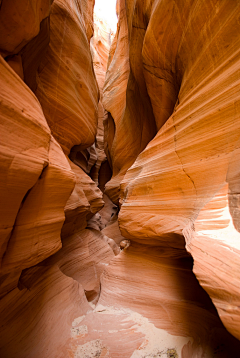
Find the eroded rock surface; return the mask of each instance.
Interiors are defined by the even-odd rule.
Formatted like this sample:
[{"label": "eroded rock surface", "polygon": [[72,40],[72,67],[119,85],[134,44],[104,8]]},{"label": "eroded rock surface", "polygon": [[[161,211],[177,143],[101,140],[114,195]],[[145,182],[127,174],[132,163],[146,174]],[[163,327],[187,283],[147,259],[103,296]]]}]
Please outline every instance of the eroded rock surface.
[{"label": "eroded rock surface", "polygon": [[[210,294],[227,329],[239,338],[239,298],[238,286],[239,278],[238,259],[239,247],[237,190],[238,172],[236,165],[239,143],[239,122],[235,119],[239,108],[239,37],[235,35],[239,24],[237,14],[239,10],[239,3],[197,3],[189,1],[182,7],[180,2],[168,1],[154,1],[152,11],[138,2],[134,4],[129,0],[128,23],[132,33],[144,31],[135,26],[135,19],[142,11],[148,24],[141,50],[144,76],[147,89],[151,102],[158,133],[127,172],[122,183],[122,205],[119,218],[121,231],[125,237],[147,243],[152,241],[171,246],[172,234],[184,235],[188,249],[194,259],[194,271],[205,289]],[[221,260],[224,255],[224,268]],[[234,289],[231,284],[234,276]],[[219,279],[225,277],[220,285]],[[209,267],[209,271],[203,267]]]},{"label": "eroded rock surface", "polygon": [[0,6],[1,6],[0,17],[0,54],[4,56],[16,54],[33,38],[38,35],[40,29],[40,25],[41,21],[49,16],[51,4],[53,0],[41,0],[37,2],[33,0],[25,0],[17,1],[19,0],[14,0],[10,2],[6,1],[1,1]]},{"label": "eroded rock surface", "polygon": [[[90,5],[93,6],[93,2],[81,2],[74,0],[55,0],[51,8],[50,26],[51,40],[45,57],[42,61],[39,70],[39,79],[36,94],[41,104],[48,123],[55,138],[60,144],[67,155],[74,145],[81,145],[82,150],[88,147],[95,141],[97,126],[97,116],[98,94],[97,82],[94,75],[89,47],[89,38],[87,37],[85,21],[83,16],[84,8]],[[89,17],[87,24],[92,27],[92,24]]]},{"label": "eroded rock surface", "polygon": [[[71,322],[77,317],[92,309],[88,302],[97,300],[100,289],[100,275],[114,255],[113,249],[99,231],[85,230],[88,220],[103,207],[102,193],[90,177],[66,157],[73,145],[91,146],[95,140],[97,125],[98,88],[93,69],[89,42],[93,32],[93,2],[65,1],[54,1],[49,19],[51,1],[41,2],[37,5],[23,0],[11,7],[4,2],[0,4],[1,26],[5,30],[1,32],[1,39],[5,40],[1,53],[6,58],[0,57],[1,75],[0,103],[1,107],[1,248],[0,296],[1,326],[0,355],[4,357],[61,357],[63,350],[71,336]],[[44,30],[43,21],[50,24],[51,41],[48,48],[47,36],[48,32]],[[38,86],[36,92],[37,98],[29,88],[34,89]],[[25,13],[27,4],[29,11]]]},{"label": "eroded rock surface", "polygon": [[94,357],[117,358],[222,358],[237,357],[240,350],[240,317],[239,156],[239,91],[240,5],[238,1],[163,0],[143,1],[117,0],[118,26],[115,37],[106,23],[97,17],[93,26],[93,1],[80,0],[12,1],[1,0],[0,5],[0,112],[1,122],[0,235],[0,355],[7,358],[85,358]]}]

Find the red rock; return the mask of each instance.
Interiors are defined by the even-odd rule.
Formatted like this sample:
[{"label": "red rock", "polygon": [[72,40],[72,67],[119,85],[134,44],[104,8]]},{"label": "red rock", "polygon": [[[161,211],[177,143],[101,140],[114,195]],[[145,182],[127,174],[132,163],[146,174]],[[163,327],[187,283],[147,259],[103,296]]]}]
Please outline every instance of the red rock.
[{"label": "red rock", "polygon": [[133,20],[128,19],[129,13],[125,8],[125,1],[120,0],[118,6],[119,17],[118,30],[116,34],[116,40],[112,45],[104,89],[104,94],[103,103],[106,110],[110,113],[106,125],[105,150],[107,154],[109,163],[112,166],[113,174],[111,181],[106,184],[106,193],[116,205],[118,203],[119,193],[119,185],[127,170],[134,162],[139,153],[141,152],[156,133],[156,127],[151,105],[144,80],[144,76],[141,55],[144,36],[146,29],[145,25],[141,23],[134,26],[132,31],[130,21],[144,21],[140,4]]},{"label": "red rock", "polygon": [[[39,69],[39,79],[36,94],[43,108],[44,113],[53,135],[62,147],[65,153],[69,154],[71,148],[75,145],[81,145],[82,150],[87,148],[94,142],[97,128],[97,114],[98,90],[92,66],[90,50],[88,39],[86,32],[89,27],[85,22],[89,19],[89,14],[84,17],[81,13],[85,6],[88,11],[88,2],[78,3],[73,0],[55,0],[51,8],[50,27],[51,38],[47,54],[43,60]],[[89,2],[92,7],[94,2]]]},{"label": "red rock", "polygon": [[113,239],[118,245],[123,241],[125,240],[125,237],[122,236],[119,227],[118,220],[114,221],[116,222],[111,223],[102,230],[102,233]]},{"label": "red rock", "polygon": [[84,229],[63,240],[63,248],[57,253],[45,262],[49,265],[56,264],[65,275],[71,277],[82,285],[85,291],[88,300],[96,302],[100,291],[100,276],[110,261],[114,256],[113,250],[110,247],[100,232],[92,229]]},{"label": "red rock", "polygon": [[50,131],[43,114],[40,106],[35,96],[1,57],[0,58],[1,76],[0,80],[1,114],[1,182],[0,198],[1,212],[1,258],[6,250],[14,223],[24,197],[27,193],[36,183],[44,168],[48,163],[48,153],[50,141]]},{"label": "red rock", "polygon": [[17,73],[22,80],[24,80],[24,74],[23,70],[22,59],[20,55],[15,55],[7,58],[6,61],[11,68]]},{"label": "red rock", "polygon": [[67,202],[64,210],[66,219],[61,233],[62,237],[68,237],[74,233],[84,229],[87,225],[87,221],[98,211],[103,207],[104,203],[102,199],[102,194],[96,185],[86,173],[80,168],[70,161],[69,162],[73,171],[75,174],[76,180],[76,184],[72,193]]},{"label": "red rock", "polygon": [[2,264],[2,268],[3,272],[8,273],[14,268],[20,271],[28,267],[35,265],[59,250],[62,246],[60,236],[62,226],[65,218],[64,213],[64,206],[74,187],[75,183],[75,177],[59,145],[52,139],[50,143],[49,154],[49,164],[41,174],[40,178],[28,194],[19,211],[14,226]]},{"label": "red rock", "polygon": [[233,225],[233,221],[229,211],[228,202],[228,187],[226,184],[221,191],[201,210],[194,224],[195,232],[189,232],[185,234],[187,241],[187,248],[195,260],[193,270],[200,283],[209,295],[216,307],[219,315],[222,321],[232,335],[240,339],[239,313],[240,315],[239,306],[240,302],[239,297],[239,283],[240,279],[239,272],[239,257],[240,253],[239,234]]},{"label": "red rock", "polygon": [[[238,212],[236,201],[238,170],[234,169],[239,148],[239,122],[235,120],[239,105],[239,82],[238,78],[239,58],[238,54],[239,44],[239,37],[235,36],[239,24],[237,18],[239,7],[238,3],[212,5],[204,2],[195,9],[190,0],[183,8],[180,3],[163,1],[156,3],[150,18],[143,44],[142,52],[147,89],[150,96],[157,125],[162,126],[156,136],[139,156],[127,173],[122,183],[122,207],[120,213],[120,227],[123,235],[130,239],[145,242],[155,240],[168,245],[177,245],[177,241],[171,242],[171,233],[185,236],[188,247],[195,260],[195,272],[203,286],[210,294],[228,330],[239,338],[238,313],[238,298],[230,306],[226,297],[237,297],[229,284],[234,276],[238,283],[239,278],[237,266],[231,256],[231,251],[237,252],[231,241],[231,236],[238,236],[237,225],[238,219],[233,215],[236,225],[229,230],[224,230],[231,218],[230,213]],[[223,276],[221,262],[217,255],[225,255],[229,268],[224,271],[227,278],[222,291],[215,276]],[[227,181],[231,188],[229,198],[231,205],[227,205],[227,194],[219,201],[218,194]],[[202,219],[201,229],[209,240],[208,249],[205,250],[198,227]],[[214,273],[203,272],[203,262],[207,265],[214,265]],[[211,231],[217,240],[224,241],[224,246],[211,239]],[[175,93],[177,83],[180,87],[177,100]],[[226,208],[227,216],[217,219],[223,212]],[[212,34],[210,43],[206,26]],[[205,252],[209,251],[209,255],[200,254],[200,248]],[[225,253],[229,250],[229,260]],[[234,321],[234,326],[230,320],[230,316]],[[207,209],[208,202],[211,207]]]},{"label": "red rock", "polygon": [[1,301],[0,309],[1,321],[1,329],[0,352],[1,356],[12,358],[18,356],[19,358],[34,357],[40,357],[51,358],[55,356],[63,357],[62,352],[65,345],[71,338],[71,322],[76,318],[91,309],[86,300],[83,289],[80,284],[71,278],[64,275],[56,265],[47,267],[39,266],[27,270],[22,275],[20,281],[20,289],[16,288],[6,295]]},{"label": "red rock", "polygon": [[[118,0],[117,7],[119,21],[117,33],[112,43],[107,65],[110,32],[99,19],[91,46],[93,1],[55,0],[52,9],[50,29],[51,42],[48,48],[49,2],[44,3],[43,14],[38,4],[29,8],[32,17],[26,22],[25,1],[21,0],[14,9],[0,1],[1,30],[0,47],[6,61],[0,58],[1,76],[0,82],[1,130],[1,219],[3,236],[1,250],[0,355],[5,357],[36,358],[99,356],[107,358],[133,358],[158,356],[190,358],[235,358],[239,350],[239,322],[240,288],[239,263],[239,120],[239,3],[235,2],[162,0],[148,2]],[[36,98],[23,82],[21,78],[37,93],[50,128]],[[121,208],[117,222],[118,203]],[[103,85],[106,66],[108,72]],[[72,163],[65,155],[70,153]],[[16,27],[20,31],[13,37]]]},{"label": "red rock", "polygon": [[17,54],[31,39],[38,35],[40,29],[40,25],[41,21],[49,15],[52,0],[42,0],[37,2],[33,0],[30,1],[26,0],[14,0],[10,2],[6,1],[1,1],[0,22],[0,54],[5,57],[7,55]]},{"label": "red rock", "polygon": [[[164,246],[150,246],[131,242],[130,246],[122,251],[110,264],[103,273],[101,293],[99,304],[106,308],[113,306],[117,309],[130,309],[139,313],[150,320],[158,329],[163,329],[172,335],[185,337],[189,342],[188,347],[183,347],[184,357],[200,357],[204,355],[209,358],[218,353],[227,358],[239,350],[239,342],[226,331],[219,318],[209,297],[200,286],[191,270],[192,266],[191,258],[187,256],[184,249],[178,250]],[[175,346],[180,342],[175,338]],[[116,353],[115,357],[119,357]]]},{"label": "red rock", "polygon": [[[46,73],[46,88],[53,93],[51,88],[56,88],[56,104],[62,94],[66,99],[63,108],[70,118],[65,132],[68,146],[57,137],[55,128],[49,128],[37,99],[16,73],[23,77],[21,63],[23,58],[24,77],[29,86],[34,86],[34,77],[41,57],[37,55],[42,45],[45,49],[45,35],[40,33],[30,37],[22,44],[22,54],[6,58],[17,73],[14,72],[4,60],[0,58],[1,74],[1,123],[2,165],[1,170],[4,174],[1,178],[1,220],[2,224],[1,253],[4,257],[1,266],[1,300],[0,304],[1,326],[0,355],[10,357],[44,357],[63,356],[64,348],[71,339],[71,322],[78,316],[85,313],[90,309],[85,296],[91,301],[97,300],[100,289],[100,275],[108,263],[114,256],[111,246],[115,249],[113,242],[94,230],[84,230],[88,220],[103,206],[102,194],[90,177],[74,164],[68,161],[55,137],[68,153],[75,144],[85,143],[82,148],[87,147],[94,142],[97,126],[95,113],[97,108],[98,90],[92,67],[89,43],[92,32],[92,25],[91,21],[93,2],[81,2],[81,8],[71,6],[77,3],[55,1],[53,6],[51,28],[52,34],[50,48],[59,51],[61,55],[57,62],[53,55],[54,66],[65,66],[65,60],[71,62],[65,72],[55,73],[50,66],[49,51],[40,68],[40,88],[43,83],[43,73]],[[62,47],[58,47],[59,42],[59,29],[65,31],[66,36],[63,40]],[[78,93],[80,76],[84,88],[80,97]],[[63,74],[63,81],[69,80],[61,87],[60,78]],[[72,129],[72,125],[77,127],[77,134]],[[56,76],[52,82],[49,73]],[[44,102],[42,102],[43,110],[47,112]],[[79,117],[83,123],[79,129]],[[59,251],[62,247],[61,232],[63,240],[63,249]],[[19,60],[16,67],[14,59]],[[71,135],[67,137],[67,128]],[[72,47],[72,54],[67,52]],[[71,70],[72,77],[67,74]],[[37,94],[40,98],[38,86]],[[20,47],[15,47],[18,52]]]},{"label": "red rock", "polygon": [[42,61],[46,55],[50,39],[50,16],[41,21],[40,28],[38,35],[28,42],[21,51],[22,63],[23,63],[24,81],[34,93],[37,88],[37,72]]}]

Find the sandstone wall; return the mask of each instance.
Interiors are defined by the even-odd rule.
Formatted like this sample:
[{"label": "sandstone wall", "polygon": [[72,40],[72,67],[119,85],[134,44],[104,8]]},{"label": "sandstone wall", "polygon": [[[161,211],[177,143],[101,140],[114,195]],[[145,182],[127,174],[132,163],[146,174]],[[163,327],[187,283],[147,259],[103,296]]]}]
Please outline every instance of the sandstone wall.
[{"label": "sandstone wall", "polygon": [[[113,184],[119,190],[114,163],[117,163],[117,172],[124,172],[130,166],[121,183],[121,208],[119,219],[122,236],[139,243],[164,246],[179,249],[182,244],[180,238],[184,234],[187,249],[194,258],[194,271],[201,284],[211,297],[225,326],[235,337],[239,338],[239,237],[238,214],[238,176],[237,161],[239,149],[239,26],[238,16],[239,10],[239,2],[197,1],[156,1],[151,2],[127,1],[125,6],[120,2],[121,10],[120,14],[119,31],[125,29],[125,37],[118,36],[118,43],[124,39],[129,50],[128,56],[125,56],[128,69],[121,107],[117,103],[121,97],[109,88],[123,89],[123,83],[111,69],[120,57],[115,49],[109,68],[105,88],[105,104],[112,116],[115,132],[112,136],[110,152],[116,151],[113,156],[113,179],[106,187],[110,188]],[[134,99],[150,128],[153,117],[158,131],[153,141],[145,140],[149,143],[143,151],[136,138],[134,146],[130,140],[130,149],[125,142],[130,134],[134,137],[142,126],[141,116],[134,110],[127,119],[122,113],[126,113],[129,103],[133,103],[136,90],[129,93],[132,75],[144,95],[144,99],[139,95]],[[149,97],[154,117],[145,112],[141,107],[149,104]],[[135,143],[141,154],[132,155],[132,161],[128,161],[128,155],[134,153]],[[122,108],[121,115],[113,111],[110,103],[115,103],[116,110]],[[119,117],[126,119],[127,123],[126,127],[119,125]],[[142,128],[141,133],[147,133]],[[132,126],[136,120],[136,127]]]},{"label": "sandstone wall", "polygon": [[[81,145],[82,150],[88,147],[95,141],[97,122],[98,89],[93,70],[91,56],[89,49],[89,40],[87,33],[84,16],[82,16],[88,3],[93,5],[93,1],[84,3],[72,0],[66,1],[54,1],[51,10],[51,18],[50,25],[51,41],[46,55],[41,63],[38,73],[38,85],[36,94],[41,104],[48,123],[55,138],[61,145],[65,153],[69,154],[71,148],[75,145]],[[89,25],[92,26],[92,18]]]},{"label": "sandstone wall", "polygon": [[75,144],[83,149],[89,147],[94,143],[97,130],[99,90],[93,68],[90,46],[90,39],[93,34],[93,1],[80,1],[76,0],[54,1],[27,2],[23,0],[11,4],[5,1],[0,3],[0,43],[1,55],[0,59],[1,151],[1,191],[0,290],[1,297],[0,304],[1,327],[0,332],[0,355],[4,357],[65,357],[67,353],[66,346],[71,340],[71,324],[74,319],[92,309],[88,302],[98,299],[100,287],[100,275],[108,262],[114,257],[114,253],[102,234],[93,230],[85,230],[87,223],[103,206],[102,193],[88,175],[66,157]]},{"label": "sandstone wall", "polygon": [[40,358],[67,357],[144,358],[148,357],[185,358],[222,358],[237,357],[240,348],[239,273],[240,252],[239,227],[239,88],[240,44],[239,1],[171,0],[117,0],[118,27],[114,38],[106,23],[96,18],[93,26],[93,1],[79,0],[4,1],[0,3],[0,93],[1,141],[0,214],[0,355],[7,358]]},{"label": "sandstone wall", "polygon": [[118,3],[119,21],[115,40],[112,45],[104,89],[104,98],[103,103],[107,111],[110,113],[106,125],[106,147],[105,149],[112,167],[113,175],[111,180],[106,186],[106,192],[110,197],[114,203],[118,203],[118,198],[119,184],[127,170],[134,162],[138,154],[141,152],[156,133],[156,127],[151,105],[144,80],[141,56],[141,50],[146,28],[144,26],[138,18],[135,19],[137,28],[139,26],[141,30],[137,30],[130,34],[125,5],[125,1],[120,0]]}]

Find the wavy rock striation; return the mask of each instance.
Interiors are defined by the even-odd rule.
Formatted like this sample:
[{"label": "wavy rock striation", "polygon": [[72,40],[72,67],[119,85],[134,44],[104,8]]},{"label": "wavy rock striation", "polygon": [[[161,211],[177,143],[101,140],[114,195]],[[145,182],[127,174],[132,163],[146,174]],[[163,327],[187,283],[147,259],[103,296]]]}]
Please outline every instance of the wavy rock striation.
[{"label": "wavy rock striation", "polygon": [[[82,3],[72,0],[56,0],[51,7],[51,16],[50,25],[51,39],[47,53],[41,64],[38,74],[39,78],[36,94],[41,104],[48,123],[55,138],[62,147],[65,153],[68,154],[74,145],[81,145],[82,150],[94,143],[97,127],[98,86],[94,75],[89,45],[89,39],[84,25],[86,20],[82,14],[86,6],[86,12],[90,11],[89,7],[93,6],[93,1]],[[87,27],[89,32],[90,23]]]},{"label": "wavy rock striation", "polygon": [[240,347],[240,308],[239,179],[239,88],[240,44],[239,1],[175,0],[121,0],[117,1],[118,27],[114,40],[107,24],[95,17],[95,33],[93,39],[93,1],[77,0],[8,1],[0,0],[0,115],[1,119],[0,176],[0,356],[8,358],[98,357],[113,358],[222,358],[237,357]]},{"label": "wavy rock striation", "polygon": [[[4,1],[0,3],[1,30],[0,41],[1,54],[5,57],[0,57],[1,77],[0,101],[1,109],[1,192],[1,237],[0,306],[1,324],[0,355],[4,357],[65,357],[64,349],[71,338],[71,322],[77,317],[92,309],[88,302],[98,299],[100,288],[100,276],[105,267],[114,256],[113,250],[104,235],[91,229],[85,230],[87,223],[103,206],[102,193],[90,177],[66,157],[75,144],[85,149],[93,144],[97,129],[98,88],[93,69],[89,42],[93,32],[93,1],[55,1],[51,7],[51,1],[42,1],[35,4],[21,0],[15,5],[15,10]],[[37,98],[29,88],[36,91]],[[51,40],[49,45],[49,30]]]},{"label": "wavy rock striation", "polygon": [[119,184],[127,170],[134,162],[138,154],[141,152],[156,133],[156,127],[151,105],[144,79],[141,55],[141,50],[145,32],[144,24],[137,24],[143,27],[142,32],[136,31],[134,27],[132,32],[129,32],[125,2],[121,0],[118,3],[119,22],[115,40],[112,45],[104,89],[104,98],[103,103],[109,114],[106,126],[106,149],[105,147],[109,162],[112,167],[113,175],[111,181],[106,184],[106,193],[114,203],[118,203]]},{"label": "wavy rock striation", "polygon": [[[219,318],[209,297],[200,286],[192,272],[192,260],[184,249],[184,242],[182,249],[169,248],[165,245],[151,246],[132,242],[130,246],[122,251],[110,264],[103,273],[101,294],[99,304],[107,307],[113,306],[119,309],[130,309],[147,318],[155,327],[175,336],[174,345],[167,348],[178,347],[180,337],[185,338],[184,344],[181,348],[179,357],[227,357],[234,355],[239,349],[239,342],[227,332]],[[164,344],[160,343],[158,347],[164,349]],[[141,348],[138,356],[142,357]],[[154,336],[149,335],[154,341]]]},{"label": "wavy rock striation", "polygon": [[194,271],[201,284],[211,297],[226,328],[239,339],[239,268],[238,185],[238,176],[237,161],[239,149],[239,124],[237,118],[239,111],[239,35],[239,23],[238,19],[239,3],[186,1],[183,7],[180,1],[157,1],[146,7],[141,3],[128,1],[127,6],[129,27],[133,33],[143,31],[134,22],[135,17],[144,14],[144,20],[148,22],[141,50],[141,57],[146,88],[150,98],[158,133],[127,172],[122,183],[122,205],[119,218],[121,231],[124,236],[138,242],[178,247],[180,245],[175,235],[184,235],[187,249],[194,258]]}]

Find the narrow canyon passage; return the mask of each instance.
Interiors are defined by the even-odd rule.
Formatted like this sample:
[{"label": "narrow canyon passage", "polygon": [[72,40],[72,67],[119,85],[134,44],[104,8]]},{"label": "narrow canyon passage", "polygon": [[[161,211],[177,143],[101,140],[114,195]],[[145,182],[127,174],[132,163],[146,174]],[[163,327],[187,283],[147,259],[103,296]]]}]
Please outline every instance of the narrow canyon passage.
[{"label": "narrow canyon passage", "polygon": [[1,160],[0,195],[0,358],[237,358],[240,354],[240,233],[239,217],[240,69],[240,1],[174,0],[89,0],[0,0],[0,156]]}]

